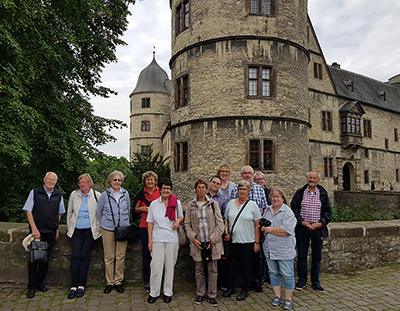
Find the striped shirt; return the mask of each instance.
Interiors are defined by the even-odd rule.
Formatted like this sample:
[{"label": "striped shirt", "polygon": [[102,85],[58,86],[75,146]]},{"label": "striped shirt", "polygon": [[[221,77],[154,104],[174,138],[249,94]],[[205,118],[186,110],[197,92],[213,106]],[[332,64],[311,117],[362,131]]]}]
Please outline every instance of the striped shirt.
[{"label": "striped shirt", "polygon": [[196,203],[198,207],[198,214],[199,228],[200,238],[200,242],[206,242],[208,239],[208,232],[207,213],[206,208],[207,204],[207,200],[206,202],[201,202],[197,201]]},{"label": "striped shirt", "polygon": [[303,198],[301,203],[301,207],[300,214],[304,221],[311,223],[309,224],[317,223],[320,221],[321,215],[321,207],[320,192],[317,186],[314,191],[315,192],[311,192],[308,187],[304,190]]}]

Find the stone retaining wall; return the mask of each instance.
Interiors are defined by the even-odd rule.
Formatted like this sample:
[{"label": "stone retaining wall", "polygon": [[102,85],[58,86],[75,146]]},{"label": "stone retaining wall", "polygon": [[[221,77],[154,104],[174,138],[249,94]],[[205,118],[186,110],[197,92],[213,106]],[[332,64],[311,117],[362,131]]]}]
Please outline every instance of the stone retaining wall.
[{"label": "stone retaining wall", "polygon": [[334,199],[335,205],[342,207],[349,207],[352,209],[356,209],[360,207],[369,202],[375,207],[379,207],[381,212],[383,215],[394,214],[400,214],[400,192],[390,192],[370,191],[334,191]]},{"label": "stone retaining wall", "polygon": [[[330,238],[324,241],[323,256],[321,271],[332,273],[346,272],[375,267],[388,263],[400,263],[400,220],[393,221],[346,223],[333,223],[329,224]],[[0,282],[10,282],[27,283],[27,266],[28,254],[21,245],[22,240],[29,232],[28,225],[19,223],[0,223]],[[47,280],[48,284],[63,284],[68,285],[70,281],[70,246],[69,239],[66,235],[66,225],[61,225],[60,230],[60,239],[56,243],[54,248]],[[126,257],[125,282],[132,283],[142,283],[141,268],[141,245],[139,241],[128,245]],[[88,278],[88,284],[105,284],[102,243],[100,238],[95,244],[92,254],[92,261]],[[180,281],[194,282],[194,265],[189,253],[188,246],[181,248],[174,277]]]}]

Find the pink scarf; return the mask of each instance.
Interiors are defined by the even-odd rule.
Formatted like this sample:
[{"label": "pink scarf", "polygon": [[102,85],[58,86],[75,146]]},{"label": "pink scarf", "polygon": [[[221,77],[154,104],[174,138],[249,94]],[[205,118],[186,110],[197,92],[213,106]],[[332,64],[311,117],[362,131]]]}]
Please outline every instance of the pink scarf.
[{"label": "pink scarf", "polygon": [[176,216],[177,200],[177,196],[171,194],[169,199],[166,211],[165,217],[167,217],[172,221],[176,220]]}]

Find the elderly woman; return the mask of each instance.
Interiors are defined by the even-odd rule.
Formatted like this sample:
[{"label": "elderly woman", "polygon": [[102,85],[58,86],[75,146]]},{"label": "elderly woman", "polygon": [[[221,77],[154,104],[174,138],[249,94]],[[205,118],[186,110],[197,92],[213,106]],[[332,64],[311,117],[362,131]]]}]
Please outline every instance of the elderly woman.
[{"label": "elderly woman", "polygon": [[260,229],[266,236],[263,244],[263,248],[269,270],[270,281],[275,295],[271,303],[273,307],[278,307],[281,302],[281,283],[280,278],[282,277],[285,290],[285,298],[284,309],[288,310],[292,309],[292,294],[295,286],[294,277],[294,270],[293,265],[296,254],[295,245],[296,245],[295,234],[295,227],[297,222],[293,212],[287,205],[287,201],[284,192],[280,189],[275,188],[271,190],[270,194],[272,205],[268,206],[263,217],[271,222],[270,227],[264,226]]},{"label": "elderly woman", "polygon": [[152,254],[150,278],[150,293],[148,299],[148,303],[154,303],[160,294],[161,282],[164,273],[163,290],[164,294],[163,299],[165,303],[170,303],[173,295],[173,288],[174,268],[177,260],[179,247],[179,240],[177,231],[179,224],[183,222],[183,213],[181,203],[175,195],[171,194],[172,188],[172,182],[168,179],[164,179],[158,185],[160,190],[161,196],[150,204],[147,218],[148,228],[148,237],[149,241],[148,246],[149,250]]},{"label": "elderly woman", "polygon": [[144,291],[148,293],[150,292],[150,269],[151,255],[148,246],[148,225],[146,221],[149,209],[150,204],[154,201],[160,197],[160,193],[159,189],[157,185],[158,178],[157,174],[152,171],[148,171],[142,174],[142,181],[144,188],[138,194],[135,199],[135,213],[141,213],[141,219],[139,228],[139,232],[142,244],[142,261],[143,271]]},{"label": "elderly woman", "polygon": [[115,286],[118,293],[123,293],[124,289],[122,283],[124,276],[124,263],[127,244],[127,240],[123,241],[116,241],[114,232],[116,226],[129,226],[130,208],[130,202],[129,193],[120,185],[124,182],[124,177],[122,172],[116,170],[108,175],[107,181],[110,186],[109,189],[102,193],[98,203],[97,216],[100,222],[103,244],[105,267],[105,272],[107,285],[103,292],[108,295]]},{"label": "elderly woman", "polygon": [[71,193],[68,203],[67,220],[67,234],[71,239],[71,288],[68,297],[70,299],[83,297],[90,263],[90,252],[95,240],[101,236],[99,220],[96,215],[97,203],[101,194],[91,189],[93,181],[90,175],[86,173],[79,176],[78,181],[79,189]]},{"label": "elderly woman", "polygon": [[226,200],[230,200],[231,193],[232,191],[236,186],[236,184],[228,180],[230,176],[231,170],[231,166],[227,163],[224,163],[220,164],[217,171],[217,175],[220,177],[221,181],[221,186],[219,190],[219,193],[223,195],[226,199]]},{"label": "elderly woman", "polygon": [[193,258],[195,262],[195,272],[197,297],[194,302],[197,304],[201,304],[205,297],[206,291],[206,284],[203,264],[207,265],[208,275],[208,300],[212,306],[217,306],[216,295],[217,297],[217,282],[218,274],[217,265],[223,251],[222,240],[222,235],[224,228],[224,224],[218,203],[212,199],[206,196],[207,188],[207,182],[201,179],[195,182],[195,189],[197,195],[193,201],[189,202],[186,212],[185,219],[185,225],[186,233],[190,242],[190,254]]},{"label": "elderly woman", "polygon": [[260,249],[259,240],[260,242],[260,233],[259,220],[261,217],[259,209],[256,203],[248,199],[252,185],[247,181],[243,180],[238,183],[238,198],[230,201],[227,206],[225,213],[225,217],[229,225],[229,234],[225,235],[225,240],[232,239],[232,247],[230,255],[228,258],[228,267],[229,271],[228,280],[228,290],[223,293],[223,297],[229,297],[237,292],[234,287],[236,263],[238,260],[242,276],[242,287],[241,292],[237,295],[236,299],[240,301],[245,300],[250,289],[252,274],[252,265],[253,257],[257,256]]}]

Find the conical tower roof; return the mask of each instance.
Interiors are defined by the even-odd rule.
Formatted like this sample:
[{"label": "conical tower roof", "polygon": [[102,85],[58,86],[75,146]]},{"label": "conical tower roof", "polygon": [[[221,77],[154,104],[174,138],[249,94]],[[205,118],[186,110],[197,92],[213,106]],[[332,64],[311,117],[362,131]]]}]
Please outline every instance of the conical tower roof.
[{"label": "conical tower roof", "polygon": [[155,59],[155,52],[153,52],[153,60],[146,68],[142,70],[139,76],[137,84],[134,90],[131,94],[132,95],[136,93],[149,92],[156,92],[171,93],[170,86],[170,80],[167,73],[159,66]]}]

